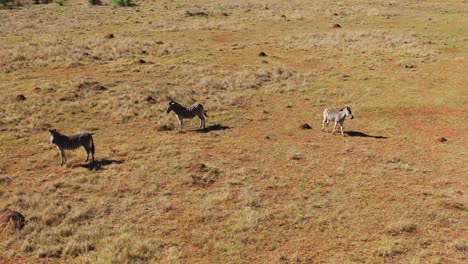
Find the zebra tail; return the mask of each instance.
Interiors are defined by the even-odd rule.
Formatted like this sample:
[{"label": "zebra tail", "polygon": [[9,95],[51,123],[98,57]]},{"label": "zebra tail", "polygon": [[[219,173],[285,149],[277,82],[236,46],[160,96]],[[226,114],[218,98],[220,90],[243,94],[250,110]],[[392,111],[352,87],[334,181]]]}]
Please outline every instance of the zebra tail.
[{"label": "zebra tail", "polygon": [[207,118],[208,116],[205,110],[204,109],[203,113]]}]

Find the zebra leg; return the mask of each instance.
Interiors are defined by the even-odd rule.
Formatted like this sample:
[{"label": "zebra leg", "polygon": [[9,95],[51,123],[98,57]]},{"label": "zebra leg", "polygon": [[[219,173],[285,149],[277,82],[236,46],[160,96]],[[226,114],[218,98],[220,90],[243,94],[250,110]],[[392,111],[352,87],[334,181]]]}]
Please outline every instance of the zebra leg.
[{"label": "zebra leg", "polygon": [[338,122],[335,122],[335,124],[333,130],[333,136],[335,133]]},{"label": "zebra leg", "polygon": [[177,129],[182,130],[183,128],[183,118],[181,116],[177,116],[179,124],[179,128]]},{"label": "zebra leg", "polygon": [[95,148],[93,139],[91,139],[91,150],[92,158],[92,162],[94,162],[94,156]]},{"label": "zebra leg", "polygon": [[327,134],[329,132],[328,127],[328,126],[330,122],[331,121],[327,119],[323,122],[326,122],[324,123],[326,130]]},{"label": "zebra leg", "polygon": [[61,155],[61,165],[62,167],[65,162],[66,164],[66,158],[65,153],[63,149],[60,149]]},{"label": "zebra leg", "polygon": [[201,129],[205,129],[205,119],[203,115],[198,116],[200,117],[200,127]]},{"label": "zebra leg", "polygon": [[344,131],[343,133],[344,127],[344,125],[343,124],[339,124],[342,126],[340,126],[341,128],[341,133],[343,137],[344,135]]},{"label": "zebra leg", "polygon": [[89,155],[90,151],[89,147],[84,144],[83,146],[85,149],[87,154],[85,162],[87,162],[89,159]]},{"label": "zebra leg", "polygon": [[325,124],[326,126],[326,123],[328,128],[327,119],[324,117],[322,124],[322,132],[326,131],[325,130]]}]

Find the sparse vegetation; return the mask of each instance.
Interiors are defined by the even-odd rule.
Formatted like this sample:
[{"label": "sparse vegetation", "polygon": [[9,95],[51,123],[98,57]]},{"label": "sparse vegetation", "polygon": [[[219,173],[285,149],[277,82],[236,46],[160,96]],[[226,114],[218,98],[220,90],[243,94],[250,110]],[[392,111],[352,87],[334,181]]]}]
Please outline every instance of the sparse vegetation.
[{"label": "sparse vegetation", "polygon": [[129,6],[133,5],[132,1],[130,0],[112,0],[113,3],[120,6]]},{"label": "sparse vegetation", "polygon": [[88,0],[88,2],[92,5],[101,5],[102,3],[102,1],[100,0]]},{"label": "sparse vegetation", "polygon": [[0,7],[6,8],[15,6],[19,4],[18,1],[14,0],[0,0],[1,7],[0,5]]},{"label": "sparse vegetation", "polygon": [[[466,76],[466,5],[460,1],[305,1],[249,0],[227,1],[136,1],[132,8],[117,8],[108,0],[101,7],[89,6],[98,1],[65,1],[65,5],[33,5],[34,1],[17,1],[22,7],[0,12],[0,208],[20,212],[26,219],[23,229],[0,230],[0,263],[293,263],[463,263],[466,259],[466,176]],[[59,154],[50,142],[48,128],[70,133],[91,132],[96,146],[95,163],[84,163],[84,150],[67,151],[68,163],[62,167],[58,164]],[[169,99],[187,106],[199,101],[207,111],[207,130],[198,130],[199,120],[184,120],[185,131],[178,133],[175,116],[166,114]],[[320,132],[323,108],[338,108],[351,105],[355,118],[347,121],[345,138]]]}]

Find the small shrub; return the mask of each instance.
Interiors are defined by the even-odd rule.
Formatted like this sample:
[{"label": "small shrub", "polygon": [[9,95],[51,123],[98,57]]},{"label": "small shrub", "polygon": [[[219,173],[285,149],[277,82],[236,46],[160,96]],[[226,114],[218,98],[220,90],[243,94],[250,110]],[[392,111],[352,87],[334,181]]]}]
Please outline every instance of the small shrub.
[{"label": "small shrub", "polygon": [[0,0],[0,5],[1,3],[2,7],[7,8],[11,8],[11,7],[19,5],[19,3],[15,0]]},{"label": "small shrub", "polygon": [[47,4],[52,2],[54,0],[34,0],[33,3],[36,4]]},{"label": "small shrub", "polygon": [[53,0],[54,2],[55,3],[61,6],[63,6],[64,2],[64,0]]},{"label": "small shrub", "polygon": [[101,5],[102,4],[101,0],[88,0],[88,2],[92,5]]},{"label": "small shrub", "polygon": [[133,4],[131,0],[112,0],[113,3],[120,6],[132,6]]}]

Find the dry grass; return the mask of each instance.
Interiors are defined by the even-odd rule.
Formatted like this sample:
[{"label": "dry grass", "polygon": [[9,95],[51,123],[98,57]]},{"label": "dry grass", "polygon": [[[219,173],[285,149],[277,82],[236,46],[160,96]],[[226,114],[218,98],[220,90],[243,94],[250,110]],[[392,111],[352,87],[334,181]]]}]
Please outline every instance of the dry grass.
[{"label": "dry grass", "polygon": [[[0,208],[14,209],[26,216],[27,224],[21,231],[0,234],[0,262],[103,263],[316,263],[461,263],[466,261],[467,143],[464,134],[467,116],[466,65],[466,6],[459,1],[325,1],[184,1],[135,1],[136,6],[122,9],[104,1],[102,6],[91,6],[85,1],[69,1],[59,4],[25,5],[9,10],[0,10],[0,177]],[[47,129],[54,127],[67,134],[86,131],[94,133],[97,162],[93,165],[84,164],[85,150],[67,151],[68,164],[60,168],[58,151],[50,144]],[[208,112],[207,131],[197,131],[198,120],[186,120],[184,132],[173,131],[176,116],[165,113],[169,99],[187,105],[200,101]],[[351,105],[356,119],[345,121],[346,138],[319,132],[323,108]],[[192,170],[193,164],[205,163],[207,168]],[[313,129],[303,131],[299,126],[308,122]],[[15,99],[20,93],[27,98],[23,102]],[[443,136],[449,140],[443,144],[436,139]],[[332,29],[336,22],[344,27]],[[404,68],[410,62],[415,68]]]}]

